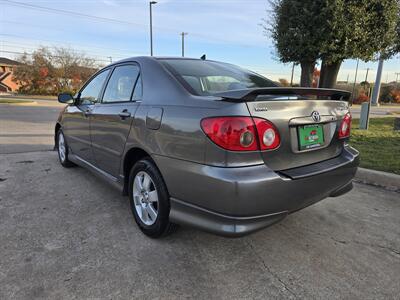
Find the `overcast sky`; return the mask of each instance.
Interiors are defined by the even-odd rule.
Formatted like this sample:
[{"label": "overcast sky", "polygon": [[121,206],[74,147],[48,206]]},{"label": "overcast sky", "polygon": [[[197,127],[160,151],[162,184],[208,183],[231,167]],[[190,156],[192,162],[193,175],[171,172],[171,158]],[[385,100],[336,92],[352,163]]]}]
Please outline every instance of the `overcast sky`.
[{"label": "overcast sky", "polygon": [[[40,45],[49,46],[61,46],[83,51],[89,56],[98,59],[99,63],[106,64],[110,55],[114,61],[131,56],[149,54],[149,2],[144,0],[9,0],[0,0],[0,51],[0,56],[13,58],[17,55],[9,52],[31,52]],[[263,74],[275,80],[279,78],[290,78],[291,66],[278,63],[271,40],[263,35],[263,30],[260,25],[261,19],[269,17],[268,0],[160,0],[153,7],[154,55],[179,56],[181,53],[181,41],[180,32],[187,32],[185,54],[189,57],[199,57],[206,53],[208,58],[237,64]],[[400,57],[385,62],[383,81],[396,79],[395,73],[400,71]],[[355,61],[349,60],[344,62],[339,75],[339,80],[354,81]],[[360,62],[358,81],[365,80],[366,69],[370,68],[368,79],[374,81],[377,64]],[[295,81],[299,81],[300,67],[295,68]],[[71,15],[68,11],[75,12],[82,15]],[[95,15],[100,18],[90,18]]]}]

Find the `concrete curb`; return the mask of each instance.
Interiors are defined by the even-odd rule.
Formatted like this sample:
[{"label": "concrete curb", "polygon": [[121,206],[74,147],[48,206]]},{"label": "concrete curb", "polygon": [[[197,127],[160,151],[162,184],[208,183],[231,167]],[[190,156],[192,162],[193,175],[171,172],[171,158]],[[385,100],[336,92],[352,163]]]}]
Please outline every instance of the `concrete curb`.
[{"label": "concrete curb", "polygon": [[394,191],[400,192],[400,175],[379,171],[368,169],[362,168],[358,168],[358,170],[355,177],[355,181],[376,186],[382,187],[389,190]]}]

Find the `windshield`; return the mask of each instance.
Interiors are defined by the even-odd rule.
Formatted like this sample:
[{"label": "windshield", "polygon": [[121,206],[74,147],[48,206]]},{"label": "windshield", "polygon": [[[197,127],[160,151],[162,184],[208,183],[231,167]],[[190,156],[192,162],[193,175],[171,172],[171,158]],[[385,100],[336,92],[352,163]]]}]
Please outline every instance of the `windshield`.
[{"label": "windshield", "polygon": [[215,93],[232,90],[258,88],[271,87],[277,87],[278,85],[272,81],[255,73],[230,64],[217,62],[189,59],[161,59],[160,61],[185,87],[190,92],[197,95],[212,95]]}]

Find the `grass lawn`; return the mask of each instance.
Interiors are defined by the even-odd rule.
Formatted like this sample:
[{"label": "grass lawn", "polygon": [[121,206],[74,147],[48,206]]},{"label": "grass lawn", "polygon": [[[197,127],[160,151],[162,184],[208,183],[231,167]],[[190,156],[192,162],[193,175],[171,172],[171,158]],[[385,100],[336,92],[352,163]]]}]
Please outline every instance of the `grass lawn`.
[{"label": "grass lawn", "polygon": [[376,118],[370,119],[369,128],[368,130],[359,130],[359,119],[354,119],[353,121],[350,142],[350,144],[360,151],[360,155],[361,161],[360,166],[366,168],[378,170],[400,174],[400,131],[393,131],[394,118],[390,117],[385,118]]},{"label": "grass lawn", "polygon": [[7,99],[4,99],[0,98],[0,105],[1,103],[5,104],[4,103],[8,104],[21,103],[31,103],[35,101],[25,100]]}]

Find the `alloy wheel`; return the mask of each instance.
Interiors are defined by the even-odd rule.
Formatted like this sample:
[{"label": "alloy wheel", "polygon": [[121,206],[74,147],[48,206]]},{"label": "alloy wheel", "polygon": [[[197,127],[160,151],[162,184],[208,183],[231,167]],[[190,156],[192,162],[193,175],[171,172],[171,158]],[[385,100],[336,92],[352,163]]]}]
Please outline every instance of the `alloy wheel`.
[{"label": "alloy wheel", "polygon": [[133,198],[136,212],[140,219],[144,224],[149,226],[154,224],[157,218],[158,214],[158,194],[154,183],[152,179],[149,174],[144,171],[139,171],[136,175],[134,179],[133,190]]},{"label": "alloy wheel", "polygon": [[61,162],[64,162],[66,158],[66,149],[64,136],[62,132],[60,132],[58,138],[58,151],[60,158]]}]

